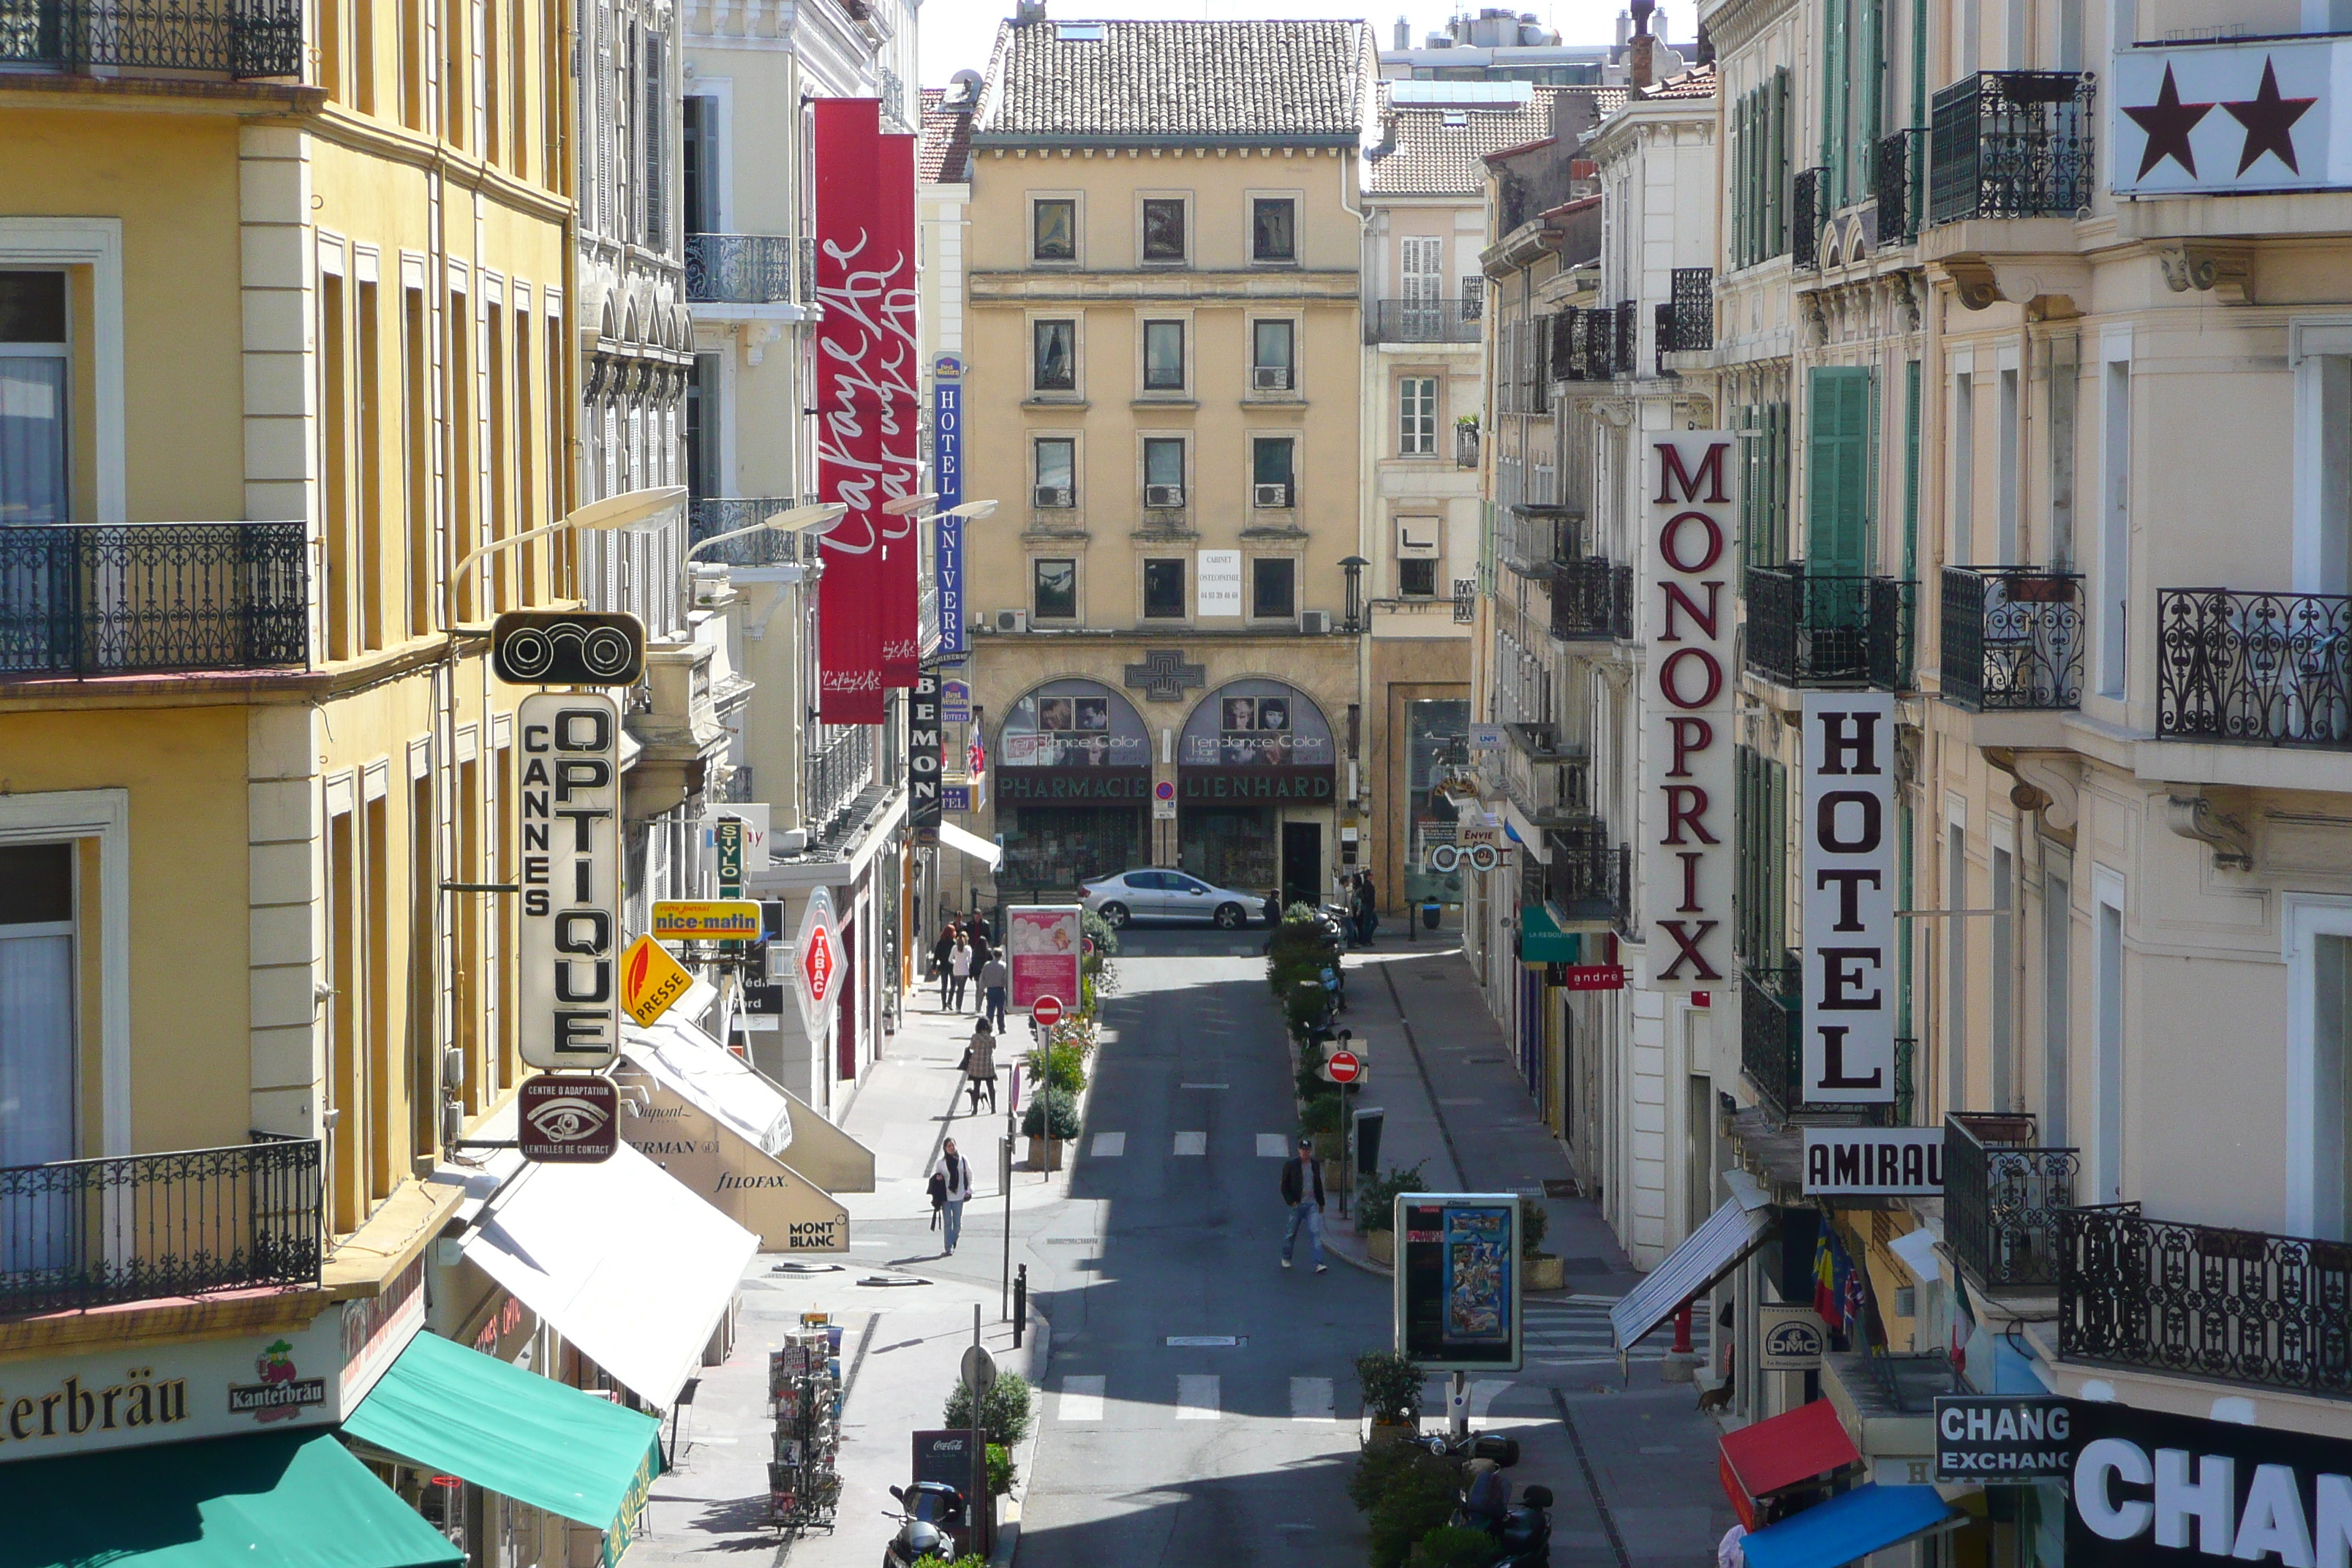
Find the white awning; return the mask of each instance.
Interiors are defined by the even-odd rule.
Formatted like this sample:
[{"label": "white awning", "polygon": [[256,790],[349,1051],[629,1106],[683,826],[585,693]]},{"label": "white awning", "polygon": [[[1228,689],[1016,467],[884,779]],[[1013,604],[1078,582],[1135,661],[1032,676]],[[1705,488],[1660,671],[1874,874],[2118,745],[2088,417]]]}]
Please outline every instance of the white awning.
[{"label": "white awning", "polygon": [[1612,1305],[1610,1313],[1615,1344],[1620,1357],[1694,1297],[1710,1288],[1766,1239],[1772,1220],[1766,1195],[1750,1183],[1747,1191],[1735,1184],[1735,1194],[1631,1292]]},{"label": "white awning", "polygon": [[620,1383],[656,1407],[667,1408],[700,1365],[702,1351],[732,1300],[741,1275],[758,1249],[759,1240],[625,1143],[602,1164],[531,1165],[499,1194],[461,1245],[464,1255],[540,1315]]},{"label": "white awning", "polygon": [[1003,850],[991,840],[977,836],[951,823],[942,821],[937,826],[940,843],[982,862],[992,870],[1003,858]]},{"label": "white awning", "polygon": [[1888,1246],[1921,1284],[1932,1285],[1941,1282],[1942,1273],[1937,1252],[1938,1238],[1936,1232],[1923,1226],[1896,1237]]},{"label": "white awning", "polygon": [[672,1091],[707,1113],[765,1153],[778,1154],[793,1142],[790,1105],[776,1086],[689,1021],[665,1017],[649,1026],[624,1024],[624,1049],[630,1059]]}]

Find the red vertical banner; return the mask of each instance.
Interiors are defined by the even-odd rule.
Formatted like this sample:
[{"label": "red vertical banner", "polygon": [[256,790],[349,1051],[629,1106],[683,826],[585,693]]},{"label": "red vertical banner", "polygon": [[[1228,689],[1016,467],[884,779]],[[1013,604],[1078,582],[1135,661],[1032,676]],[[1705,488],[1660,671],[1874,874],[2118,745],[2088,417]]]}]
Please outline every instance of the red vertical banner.
[{"label": "red vertical banner", "polygon": [[815,375],[819,498],[845,504],[847,512],[822,539],[818,608],[819,719],[826,723],[880,723],[885,716],[882,666],[881,435],[887,392],[875,372],[885,350],[885,299],[893,264],[880,231],[878,100],[819,98],[814,105],[818,295],[825,310],[816,338]]},{"label": "red vertical banner", "polygon": [[[879,201],[875,222],[877,268],[890,268],[883,298],[883,332],[877,377],[884,385],[885,406],[881,426],[882,489],[888,500],[915,495],[921,491],[918,444],[919,392],[917,325],[915,135],[894,133],[879,137]],[[881,618],[883,685],[910,689],[918,679],[920,654],[919,539],[913,515],[880,517],[883,545]]]}]

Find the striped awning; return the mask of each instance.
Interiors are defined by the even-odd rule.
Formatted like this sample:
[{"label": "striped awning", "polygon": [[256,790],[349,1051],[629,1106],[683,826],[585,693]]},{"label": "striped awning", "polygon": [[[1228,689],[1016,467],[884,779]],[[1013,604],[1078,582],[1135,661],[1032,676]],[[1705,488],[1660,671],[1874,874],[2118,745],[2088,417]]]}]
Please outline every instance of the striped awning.
[{"label": "striped awning", "polygon": [[1734,1194],[1631,1292],[1610,1308],[1614,1341],[1621,1360],[1633,1346],[1694,1297],[1712,1287],[1767,1238],[1772,1223],[1768,1195],[1752,1182],[1733,1183]]}]

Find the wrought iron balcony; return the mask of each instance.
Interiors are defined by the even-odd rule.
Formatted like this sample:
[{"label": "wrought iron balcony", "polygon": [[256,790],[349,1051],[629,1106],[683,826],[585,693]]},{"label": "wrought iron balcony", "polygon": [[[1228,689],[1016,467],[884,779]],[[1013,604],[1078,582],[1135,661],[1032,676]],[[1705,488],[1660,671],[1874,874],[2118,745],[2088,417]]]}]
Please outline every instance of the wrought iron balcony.
[{"label": "wrought iron balcony", "polygon": [[71,72],[191,72],[240,79],[299,77],[304,55],[303,6],[299,0],[34,0],[0,9],[0,67],[48,68]]},{"label": "wrought iron balcony", "polygon": [[1518,503],[1501,510],[1496,518],[1496,555],[1507,568],[1528,577],[1549,578],[1556,563],[1567,559],[1580,537],[1583,516],[1581,510],[1550,503]]},{"label": "wrought iron balcony", "polygon": [[[751,528],[777,512],[795,507],[795,498],[705,498],[691,500],[688,511],[689,548],[739,530]],[[815,559],[815,542],[806,535],[765,530],[732,541],[694,557],[697,563],[712,562],[743,567],[767,566]]]},{"label": "wrought iron balcony", "polygon": [[1791,267],[1804,271],[1819,268],[1819,237],[1827,216],[1823,209],[1822,188],[1828,171],[1820,167],[1798,172],[1791,183]]},{"label": "wrought iron balcony", "polygon": [[324,1243],[321,1146],[317,1140],[289,1140],[173,1152],[0,1168],[0,1316],[79,1310],[109,1304],[234,1289],[316,1284]]},{"label": "wrought iron balcony", "polygon": [[2006,218],[2052,215],[2070,216],[2091,205],[2095,169],[2091,79],[2087,72],[1977,72],[1933,95],[1928,222],[1938,224],[1970,218]]},{"label": "wrought iron balcony", "polygon": [[1616,311],[1607,309],[1570,308],[1563,310],[1548,318],[1552,327],[1550,344],[1550,378],[1555,382],[1604,382],[1612,379],[1616,369]]},{"label": "wrought iron balcony", "polygon": [[765,304],[793,300],[797,245],[793,237],[705,233],[686,236],[686,268],[688,297],[694,303]]},{"label": "wrought iron balcony", "polygon": [[1805,1100],[1803,1094],[1801,1020],[1802,969],[1796,953],[1787,954],[1777,973],[1740,966],[1742,1069],[1760,1096],[1784,1119],[1799,1115],[1850,1119],[1875,1126],[1908,1126],[1912,1116],[1916,1041],[1907,1037],[1896,1038],[1895,1098],[1892,1103],[1833,1103]]},{"label": "wrought iron balcony", "polygon": [[875,778],[874,725],[833,726],[834,732],[808,757],[807,823],[820,830],[831,825]]},{"label": "wrought iron balcony", "polygon": [[2158,626],[2158,736],[2168,739],[2352,749],[2352,597],[2199,588],[2159,590]]},{"label": "wrought iron balcony", "polygon": [[1635,636],[1633,611],[1633,569],[1630,563],[1615,565],[1612,573],[1612,595],[1614,635],[1618,640],[1630,641]]},{"label": "wrought iron balcony", "polygon": [[1604,558],[1590,557],[1555,562],[1551,569],[1549,628],[1552,636],[1566,641],[1609,641],[1632,636],[1631,625],[1622,617],[1615,579],[1620,569]]},{"label": "wrought iron balcony", "polygon": [[1947,566],[1942,576],[1939,633],[1942,692],[1947,699],[1975,710],[2042,710],[2076,709],[2080,704],[2084,643],[2080,574],[2024,568]]},{"label": "wrought iron balcony", "polygon": [[1955,1112],[1945,1119],[1945,1240],[1955,1259],[1986,1289],[2044,1289],[2057,1281],[2060,1248],[2059,1215],[2072,1205],[2080,1161],[2075,1148],[2039,1146],[2033,1117],[2022,1115]]},{"label": "wrought iron balcony", "polygon": [[1916,584],[1898,579],[1810,574],[1801,561],[1773,566],[1749,566],[1745,576],[1748,605],[1746,662],[1751,669],[1784,686],[1870,686],[1894,690],[1906,689]]},{"label": "wrought iron balcony", "polygon": [[1470,297],[1456,299],[1370,300],[1364,316],[1364,341],[1368,343],[1476,343],[1482,340],[1482,298]]},{"label": "wrought iron balcony", "polygon": [[303,667],[309,660],[309,551],[304,522],[0,525],[0,679]]},{"label": "wrought iron balcony", "polygon": [[2066,1210],[2058,1216],[2059,1351],[2066,1361],[2112,1363],[2332,1397],[2352,1395],[2352,1244],[2147,1219],[2136,1203]]},{"label": "wrought iron balcony", "polygon": [[1542,868],[1544,896],[1564,920],[1575,922],[1605,923],[1622,934],[1630,934],[1631,845],[1610,845],[1606,824],[1595,817],[1578,826],[1545,829],[1544,839],[1548,858]]},{"label": "wrought iron balcony", "polygon": [[1881,139],[1876,146],[1874,176],[1878,241],[1883,246],[1915,242],[1920,225],[1928,131],[1922,126],[1895,131]]},{"label": "wrought iron balcony", "polygon": [[1480,428],[1475,425],[1457,425],[1454,428],[1454,458],[1458,468],[1477,468],[1480,459]]},{"label": "wrought iron balcony", "polygon": [[1614,352],[1612,369],[1616,375],[1633,375],[1638,371],[1639,331],[1637,300],[1626,300],[1617,302],[1612,333]]},{"label": "wrought iron balcony", "polygon": [[1704,352],[1712,348],[1715,335],[1711,268],[1675,268],[1672,275],[1672,299],[1655,307],[1655,331],[1659,373],[1664,373],[1664,356],[1676,352]]}]

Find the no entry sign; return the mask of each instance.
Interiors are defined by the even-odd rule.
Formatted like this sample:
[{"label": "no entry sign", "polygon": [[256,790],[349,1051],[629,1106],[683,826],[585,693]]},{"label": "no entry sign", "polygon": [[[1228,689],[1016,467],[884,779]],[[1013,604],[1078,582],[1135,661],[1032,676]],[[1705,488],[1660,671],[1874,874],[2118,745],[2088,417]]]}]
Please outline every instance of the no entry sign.
[{"label": "no entry sign", "polygon": [[1058,1024],[1064,1016],[1064,1005],[1059,998],[1050,995],[1037,997],[1032,1007],[1032,1017],[1040,1027],[1050,1028]]},{"label": "no entry sign", "polygon": [[1343,1085],[1356,1080],[1361,1075],[1362,1064],[1360,1058],[1350,1052],[1339,1051],[1332,1056],[1327,1065],[1328,1074],[1331,1080]]}]

